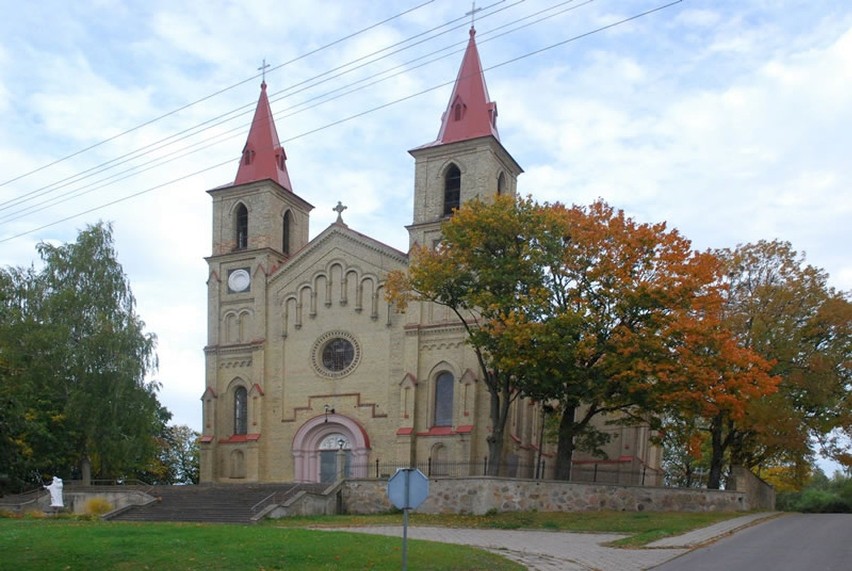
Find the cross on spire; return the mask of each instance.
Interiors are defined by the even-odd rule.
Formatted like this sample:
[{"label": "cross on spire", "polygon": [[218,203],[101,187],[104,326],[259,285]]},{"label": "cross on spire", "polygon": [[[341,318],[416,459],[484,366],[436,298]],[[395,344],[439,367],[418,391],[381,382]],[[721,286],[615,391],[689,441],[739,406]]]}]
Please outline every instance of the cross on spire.
[{"label": "cross on spire", "polygon": [[474,29],[475,17],[476,12],[478,12],[482,10],[482,8],[476,8],[475,5],[475,0],[472,3],[472,7],[470,11],[465,13],[465,16],[470,15],[471,17],[471,29]]},{"label": "cross on spire", "polygon": [[348,208],[348,207],[343,205],[341,201],[338,201],[337,205],[331,210],[336,211],[338,215],[336,223],[340,223],[342,224],[343,223],[342,218],[342,212]]},{"label": "cross on spire", "polygon": [[265,57],[262,61],[262,63],[261,67],[257,68],[257,70],[262,71],[262,81],[265,85],[265,72],[267,68],[271,67],[270,64],[266,64]]}]

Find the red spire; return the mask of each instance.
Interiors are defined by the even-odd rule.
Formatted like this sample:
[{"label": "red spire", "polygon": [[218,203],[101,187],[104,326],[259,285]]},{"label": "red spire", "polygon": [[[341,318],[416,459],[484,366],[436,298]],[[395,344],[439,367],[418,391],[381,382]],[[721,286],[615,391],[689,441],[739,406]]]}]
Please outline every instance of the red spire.
[{"label": "red spire", "polygon": [[475,29],[471,27],[469,41],[448,106],[442,117],[442,123],[436,143],[443,144],[491,135],[500,140],[496,125],[497,110],[496,103],[490,101],[474,37]]},{"label": "red spire", "polygon": [[292,188],[286,166],[286,153],[280,144],[266,92],[266,85],[265,80],[261,85],[261,92],[246,143],[243,152],[234,184],[238,185],[260,180],[270,179],[292,192]]}]

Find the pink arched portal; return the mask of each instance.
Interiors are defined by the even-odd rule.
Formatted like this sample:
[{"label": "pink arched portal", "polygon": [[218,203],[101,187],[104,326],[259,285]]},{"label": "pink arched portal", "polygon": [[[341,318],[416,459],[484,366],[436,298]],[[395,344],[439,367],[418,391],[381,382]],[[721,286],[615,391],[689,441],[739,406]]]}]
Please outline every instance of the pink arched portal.
[{"label": "pink arched portal", "polygon": [[296,482],[320,482],[320,456],[322,443],[328,436],[340,434],[346,443],[345,449],[350,455],[350,478],[366,477],[368,468],[368,462],[370,447],[369,437],[363,427],[355,420],[340,414],[333,413],[314,417],[303,424],[296,433],[293,440],[292,450],[294,458],[294,474]]}]

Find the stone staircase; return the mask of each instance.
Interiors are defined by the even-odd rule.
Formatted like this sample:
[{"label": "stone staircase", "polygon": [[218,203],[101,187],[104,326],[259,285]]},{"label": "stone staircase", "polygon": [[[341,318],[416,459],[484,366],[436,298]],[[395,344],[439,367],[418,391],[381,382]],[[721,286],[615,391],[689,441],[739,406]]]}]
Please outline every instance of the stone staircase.
[{"label": "stone staircase", "polygon": [[161,521],[227,523],[254,523],[264,509],[273,504],[281,504],[294,497],[301,491],[320,494],[328,485],[307,484],[243,485],[154,486],[145,491],[155,500],[143,505],[131,505],[109,514],[104,518],[114,521]]}]

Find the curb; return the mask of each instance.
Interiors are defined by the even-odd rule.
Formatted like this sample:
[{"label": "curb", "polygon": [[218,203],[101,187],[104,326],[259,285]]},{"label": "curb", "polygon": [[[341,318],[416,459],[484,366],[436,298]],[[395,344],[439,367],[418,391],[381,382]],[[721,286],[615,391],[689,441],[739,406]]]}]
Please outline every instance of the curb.
[{"label": "curb", "polygon": [[644,548],[685,548],[690,549],[711,543],[723,537],[770,519],[782,516],[784,512],[761,512],[736,518],[715,524],[677,536],[668,537],[645,545]]}]

